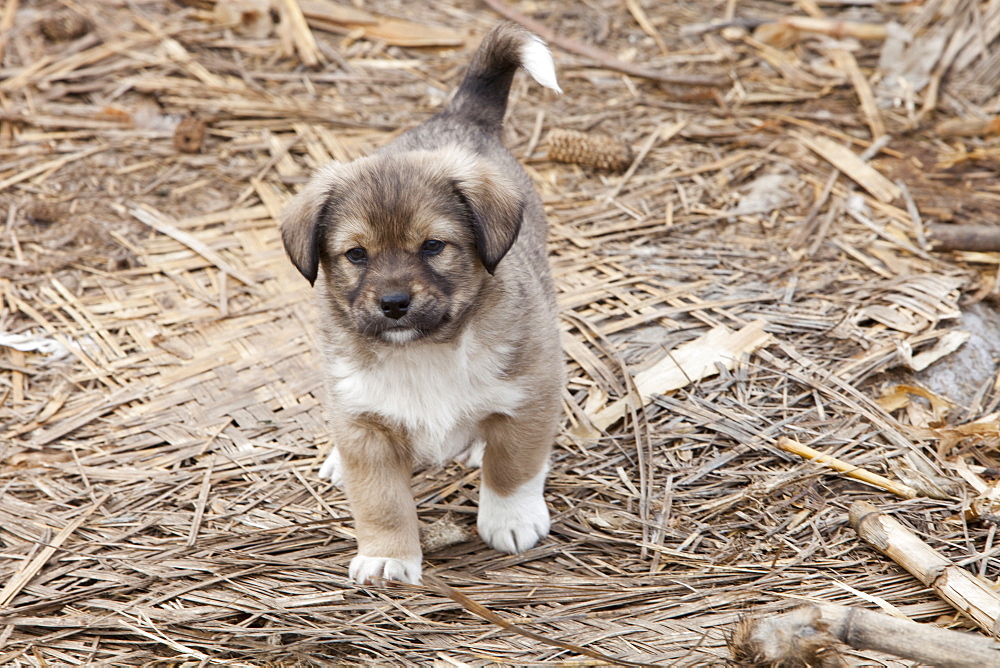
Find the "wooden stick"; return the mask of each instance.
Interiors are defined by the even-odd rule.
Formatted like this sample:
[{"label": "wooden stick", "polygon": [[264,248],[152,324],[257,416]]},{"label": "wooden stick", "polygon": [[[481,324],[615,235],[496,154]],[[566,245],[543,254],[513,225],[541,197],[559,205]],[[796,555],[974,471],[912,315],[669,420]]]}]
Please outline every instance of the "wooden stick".
[{"label": "wooden stick", "polygon": [[632,65],[619,60],[604,51],[556,33],[540,22],[508,6],[500,0],[484,0],[485,4],[501,15],[520,24],[550,44],[556,45],[569,52],[595,61],[602,67],[619,71],[634,76],[672,84],[702,86],[722,86],[730,83],[728,79],[720,77],[689,75],[673,75]]},{"label": "wooden stick", "polygon": [[852,503],[849,512],[850,523],[863,539],[878,550],[898,563],[956,609],[966,614],[987,633],[996,637],[1000,618],[1000,595],[986,583],[952,562],[929,546],[895,519],[879,512],[872,504],[862,501]]},{"label": "wooden stick", "polygon": [[852,37],[859,39],[865,39],[878,40],[885,39],[887,32],[885,25],[879,24],[837,20],[826,18],[790,16],[781,18],[778,23],[803,31],[829,35],[837,38]]},{"label": "wooden stick", "polygon": [[942,137],[952,137],[965,136],[970,137],[995,135],[1000,134],[1000,115],[988,119],[954,118],[944,120],[935,127],[934,132]]},{"label": "wooden stick", "polygon": [[872,140],[877,140],[887,133],[872,89],[867,79],[862,72],[853,53],[846,49],[833,49],[831,53],[837,66],[847,73],[854,87],[871,132]]},{"label": "wooden stick", "polygon": [[653,38],[659,48],[664,55],[669,55],[669,51],[662,37],[659,32],[650,20],[648,16],[638,0],[625,0],[626,7],[632,15],[643,31]]},{"label": "wooden stick", "polygon": [[16,404],[23,404],[25,400],[25,393],[24,391],[26,374],[19,369],[26,368],[26,356],[23,352],[14,348],[10,348],[11,361],[14,367],[12,375],[12,401]]},{"label": "wooden stick", "polygon": [[825,602],[815,602],[775,616],[762,616],[740,619],[729,644],[734,657],[742,665],[781,666],[828,666],[841,665],[835,651],[838,643],[859,650],[875,650],[940,668],[1000,668],[1000,642],[977,635],[904,620],[870,610],[848,607]]},{"label": "wooden stick", "polygon": [[303,64],[310,68],[318,66],[320,62],[319,50],[302,10],[296,0],[283,0],[282,7],[282,17],[289,20],[292,38],[297,52]]},{"label": "wooden stick", "polygon": [[830,19],[820,16],[803,17],[797,16],[788,16],[778,20],[754,19],[740,17],[709,22],[691,24],[680,27],[680,35],[685,36],[696,36],[708,32],[722,30],[729,27],[739,27],[752,30],[764,25],[778,24],[799,31],[830,35],[837,38],[852,37],[859,39],[870,39],[874,40],[885,39],[887,32],[885,25]]},{"label": "wooden stick", "polygon": [[928,225],[929,237],[932,249],[936,251],[957,251],[994,252],[1000,251],[1000,226],[994,225],[980,225],[933,224]]},{"label": "wooden stick", "polygon": [[920,495],[917,490],[904,484],[896,482],[818,451],[787,437],[781,437],[777,443],[778,447],[788,452],[816,462],[842,473],[849,477],[890,492],[904,498],[915,498]]},{"label": "wooden stick", "polygon": [[3,11],[0,15],[0,63],[2,63],[5,49],[12,28],[14,23],[16,14],[19,8],[20,0],[7,0]]}]

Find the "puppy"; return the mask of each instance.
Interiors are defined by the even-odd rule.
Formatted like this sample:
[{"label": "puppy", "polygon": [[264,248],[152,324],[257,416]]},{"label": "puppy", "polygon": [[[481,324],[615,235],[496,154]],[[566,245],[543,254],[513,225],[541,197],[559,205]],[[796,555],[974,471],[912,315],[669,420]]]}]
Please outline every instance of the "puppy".
[{"label": "puppy", "polygon": [[281,232],[287,253],[298,270],[315,286],[321,315],[320,334],[326,384],[326,410],[335,445],[320,474],[343,485],[355,519],[358,553],[349,566],[352,580],[364,584],[380,578],[416,583],[420,581],[422,554],[410,480],[415,463],[438,463],[462,455],[474,461],[481,450],[482,479],[477,521],[480,537],[497,550],[514,554],[530,548],[548,533],[551,520],[542,494],[550,450],[558,425],[564,380],[553,284],[545,247],[547,231],[542,205],[528,176],[501,142],[502,124],[512,78],[521,66],[539,83],[559,92],[552,57],[542,41],[515,24],[503,23],[487,34],[453,100],[444,110],[366,158],[323,166],[284,211]]}]

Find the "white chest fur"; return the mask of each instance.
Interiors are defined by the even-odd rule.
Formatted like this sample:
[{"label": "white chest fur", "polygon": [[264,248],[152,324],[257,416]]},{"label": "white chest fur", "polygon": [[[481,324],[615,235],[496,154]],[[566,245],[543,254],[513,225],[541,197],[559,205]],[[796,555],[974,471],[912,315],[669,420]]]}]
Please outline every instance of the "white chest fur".
[{"label": "white chest fur", "polygon": [[347,359],[337,358],[327,361],[333,378],[338,409],[351,413],[371,413],[379,415],[405,428],[410,436],[415,457],[426,462],[440,463],[461,453],[478,434],[476,428],[479,421],[493,413],[513,413],[525,398],[525,391],[514,382],[504,377],[503,369],[509,350],[506,346],[488,346],[466,335],[456,344],[428,344],[402,345],[387,349],[374,366],[360,368]]}]

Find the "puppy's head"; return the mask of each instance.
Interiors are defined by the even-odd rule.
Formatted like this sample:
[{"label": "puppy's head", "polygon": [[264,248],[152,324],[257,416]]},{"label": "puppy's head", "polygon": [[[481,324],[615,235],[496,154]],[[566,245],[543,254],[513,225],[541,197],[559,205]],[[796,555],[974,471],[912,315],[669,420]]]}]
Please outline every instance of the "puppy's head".
[{"label": "puppy's head", "polygon": [[294,198],[284,212],[281,231],[286,251],[297,269],[313,284],[321,272],[332,313],[343,323],[368,339],[390,343],[403,343],[422,338],[441,340],[453,333],[470,310],[487,274],[493,273],[518,236],[524,203],[515,184],[479,157],[454,147],[441,150],[378,154],[348,163],[332,163],[318,170],[306,187]]}]

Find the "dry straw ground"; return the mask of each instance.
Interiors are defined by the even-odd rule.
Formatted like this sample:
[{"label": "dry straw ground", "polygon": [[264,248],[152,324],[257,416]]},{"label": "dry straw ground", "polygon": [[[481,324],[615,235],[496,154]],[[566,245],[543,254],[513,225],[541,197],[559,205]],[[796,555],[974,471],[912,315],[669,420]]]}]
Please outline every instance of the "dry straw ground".
[{"label": "dry straw ground", "polygon": [[[999,294],[998,253],[940,251],[931,233],[998,221],[1000,3],[996,0],[667,2],[602,0],[521,3],[515,8],[573,42],[553,47],[565,94],[559,98],[518,77],[506,137],[536,179],[550,215],[552,264],[559,283],[569,376],[566,427],[556,447],[548,493],[555,521],[551,537],[524,555],[503,557],[473,535],[477,471],[456,465],[416,473],[413,485],[423,523],[435,525],[425,563],[428,585],[358,588],[345,578],[353,532],[343,494],[315,476],[330,438],[322,425],[309,289],[283,257],[274,221],[284,201],[324,160],[356,158],[442,107],[482,34],[499,19],[496,2],[301,1],[215,3],[211,0],[6,0],[0,12],[0,665],[314,665],[344,662],[467,664],[593,661],[553,640],[632,662],[698,666],[727,661],[726,634],[741,613],[782,610],[803,597],[887,610],[919,622],[972,627],[930,589],[861,541],[846,520],[851,502],[869,500],[967,571],[993,582],[1000,572],[991,501],[998,458],[996,340],[986,335]],[[627,171],[609,172],[550,160],[545,137],[552,128],[608,135],[633,149]],[[864,484],[778,447],[790,440],[903,484]],[[849,663],[902,665],[892,658],[855,650]],[[538,637],[499,626],[498,618]]]}]

